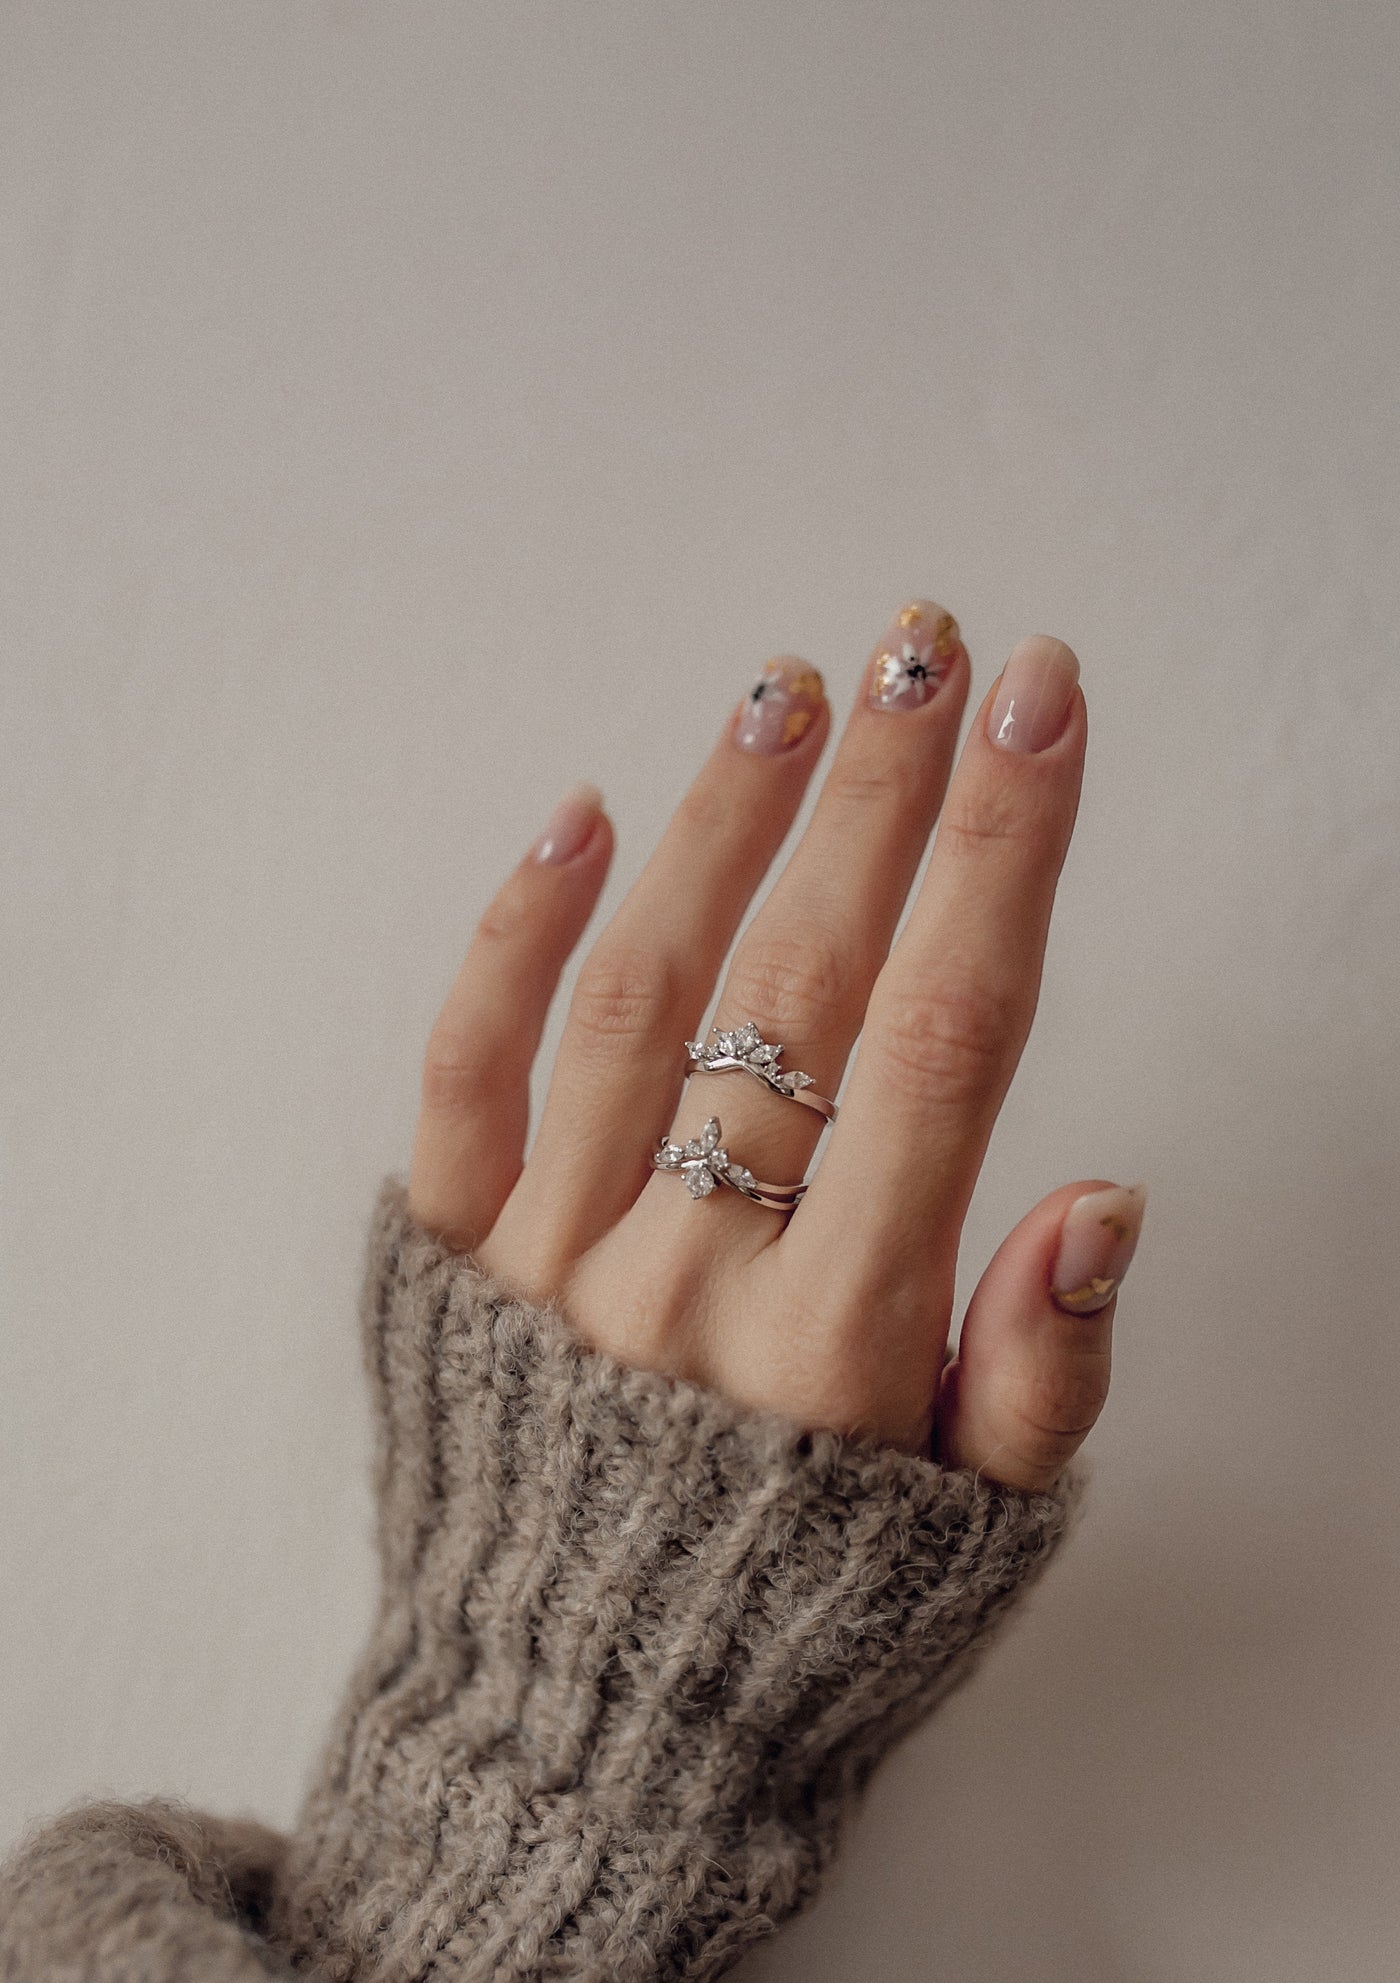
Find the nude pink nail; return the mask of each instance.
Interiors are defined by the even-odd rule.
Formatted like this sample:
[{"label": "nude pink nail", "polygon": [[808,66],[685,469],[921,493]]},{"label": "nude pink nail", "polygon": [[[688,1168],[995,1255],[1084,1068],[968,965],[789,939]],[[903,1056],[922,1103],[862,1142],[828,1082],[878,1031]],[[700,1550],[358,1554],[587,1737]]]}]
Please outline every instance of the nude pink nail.
[{"label": "nude pink nail", "polygon": [[778,754],[797,745],[819,715],[825,699],[821,672],[799,658],[784,656],[769,661],[740,709],[734,740],[746,750],[760,754]]},{"label": "nude pink nail", "polygon": [[1076,1315],[1097,1313],[1111,1300],[1131,1263],[1140,1233],[1147,1195],[1145,1184],[1130,1187],[1115,1186],[1082,1195],[1071,1204],[1062,1225],[1059,1249],[1051,1277],[1051,1295],[1058,1307]]},{"label": "nude pink nail", "polygon": [[904,607],[881,638],[871,666],[868,699],[873,708],[900,711],[919,708],[933,698],[963,648],[959,628],[954,618],[934,602],[917,600]]},{"label": "nude pink nail", "polygon": [[580,783],[572,788],[560,799],[551,813],[543,831],[531,850],[535,861],[543,864],[562,865],[584,849],[601,811],[604,800],[598,787],[589,783]]},{"label": "nude pink nail", "polygon": [[1064,731],[1079,674],[1079,662],[1070,648],[1052,636],[1034,635],[1020,641],[1009,657],[987,720],[988,735],[998,746],[1020,754],[1034,754],[1052,745]]}]

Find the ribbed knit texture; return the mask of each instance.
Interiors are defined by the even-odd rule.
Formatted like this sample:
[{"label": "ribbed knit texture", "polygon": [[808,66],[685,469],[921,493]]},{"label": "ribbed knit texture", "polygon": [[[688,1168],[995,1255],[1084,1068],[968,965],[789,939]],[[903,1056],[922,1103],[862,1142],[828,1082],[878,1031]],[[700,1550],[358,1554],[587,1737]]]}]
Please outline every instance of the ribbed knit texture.
[{"label": "ribbed knit texture", "polygon": [[[174,1951],[191,1918],[226,1938],[207,1961],[72,1969],[65,1977],[156,1983],[187,1976],[240,1979],[284,1962],[324,1983],[506,1983],[506,1978],[608,1983],[717,1976],[813,1893],[848,1809],[879,1755],[969,1672],[997,1621],[1049,1558],[1078,1491],[1074,1475],[1050,1494],[1018,1495],[919,1459],[740,1409],[706,1389],[628,1368],[582,1344],[553,1306],[535,1306],[430,1238],[407,1215],[403,1183],[389,1177],[375,1207],[362,1309],[364,1344],[377,1406],[381,1608],[285,1858],[265,1852],[271,1916],[168,1861],[165,1904]],[[51,1833],[30,1846],[28,1941],[16,1942],[4,1919],[14,1871],[0,1872],[0,1978],[49,1977],[34,1885]],[[106,1880],[116,1919],[150,1862],[105,1851],[100,1865],[49,1859],[54,1935],[70,1888]]]}]

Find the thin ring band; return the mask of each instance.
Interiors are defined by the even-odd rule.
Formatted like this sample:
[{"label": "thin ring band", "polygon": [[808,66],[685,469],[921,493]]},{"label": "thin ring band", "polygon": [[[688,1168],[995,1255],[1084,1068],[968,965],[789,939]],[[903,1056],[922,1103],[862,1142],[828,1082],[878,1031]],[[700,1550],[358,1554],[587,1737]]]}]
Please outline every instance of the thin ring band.
[{"label": "thin ring band", "polygon": [[739,1028],[727,1031],[711,1027],[716,1037],[713,1046],[699,1040],[686,1041],[689,1071],[704,1072],[747,1071],[784,1098],[796,1101],[822,1115],[827,1122],[835,1122],[839,1104],[815,1092],[811,1076],[801,1071],[780,1072],[782,1045],[765,1042],[753,1021],[747,1021]]},{"label": "thin ring band", "polygon": [[751,1200],[776,1210],[791,1212],[808,1189],[805,1182],[787,1185],[766,1183],[756,1179],[748,1168],[731,1160],[721,1141],[721,1125],[718,1117],[710,1117],[697,1137],[681,1145],[661,1136],[651,1159],[653,1169],[680,1173],[692,1198],[706,1197],[720,1184],[726,1184]]}]

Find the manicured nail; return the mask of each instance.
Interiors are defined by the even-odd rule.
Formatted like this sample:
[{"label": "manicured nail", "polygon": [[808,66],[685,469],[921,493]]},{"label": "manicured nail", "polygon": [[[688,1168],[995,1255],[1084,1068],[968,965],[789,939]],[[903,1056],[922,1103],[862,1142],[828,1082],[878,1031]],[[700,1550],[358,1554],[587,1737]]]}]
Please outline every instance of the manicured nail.
[{"label": "manicured nail", "polygon": [[550,815],[543,832],[531,850],[536,862],[558,866],[568,861],[581,851],[591,834],[602,808],[603,798],[600,789],[591,783],[580,783],[569,790],[559,801]]},{"label": "manicured nail", "polygon": [[962,649],[960,631],[953,617],[932,601],[913,601],[901,610],[882,637],[872,662],[868,700],[874,708],[899,711],[921,707],[933,697]]},{"label": "manicured nail", "polygon": [[769,660],[741,708],[734,740],[746,750],[762,754],[777,754],[796,745],[815,721],[824,703],[823,681],[819,671],[806,662],[791,656]]},{"label": "manicured nail", "polygon": [[1072,1203],[1063,1221],[1058,1255],[1051,1275],[1051,1295],[1058,1307],[1074,1315],[1088,1315],[1105,1308],[1126,1274],[1137,1244],[1146,1202],[1146,1185],[1115,1186],[1085,1194]]},{"label": "manicured nail", "polygon": [[988,733],[993,743],[1023,755],[1038,752],[1053,744],[1064,731],[1079,673],[1078,659],[1067,645],[1051,636],[1033,635],[1021,641],[1014,649],[1004,669],[988,719]]}]

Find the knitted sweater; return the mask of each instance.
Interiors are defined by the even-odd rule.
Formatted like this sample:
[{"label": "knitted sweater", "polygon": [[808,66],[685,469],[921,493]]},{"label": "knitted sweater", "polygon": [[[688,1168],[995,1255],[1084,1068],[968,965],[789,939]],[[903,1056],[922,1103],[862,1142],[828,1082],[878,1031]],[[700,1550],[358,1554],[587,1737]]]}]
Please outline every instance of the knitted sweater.
[{"label": "knitted sweater", "polygon": [[481,1983],[487,1978],[609,1983],[718,1976],[813,1894],[847,1812],[881,1753],[968,1674],[994,1628],[1061,1539],[1078,1490],[1073,1474],[1050,1494],[1023,1495],[905,1454],[745,1410],[702,1388],[627,1367],[580,1342],[555,1304],[536,1306],[431,1238],[408,1215],[403,1183],[390,1176],[374,1211],[362,1305],[363,1343],[376,1405],[380,1597],[376,1620],[291,1836],[164,1802],[85,1805],[46,1824],[0,1870],[0,1977],[7,1983],[227,1983],[299,1975],[330,1983]]}]

